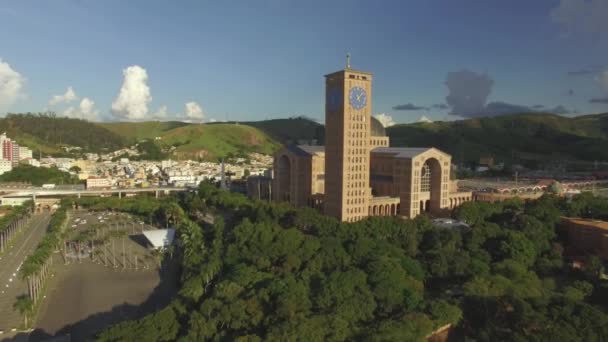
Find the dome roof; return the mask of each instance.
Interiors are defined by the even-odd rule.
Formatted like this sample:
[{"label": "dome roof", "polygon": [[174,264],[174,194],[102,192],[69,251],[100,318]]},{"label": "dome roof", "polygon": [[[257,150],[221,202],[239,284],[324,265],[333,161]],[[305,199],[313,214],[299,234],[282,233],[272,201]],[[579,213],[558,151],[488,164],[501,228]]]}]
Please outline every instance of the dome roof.
[{"label": "dome roof", "polygon": [[371,136],[379,137],[383,137],[386,136],[386,131],[383,125],[379,120],[372,116],[371,117]]},{"label": "dome roof", "polygon": [[558,194],[563,193],[563,186],[557,181],[555,181],[547,188],[548,192]]}]

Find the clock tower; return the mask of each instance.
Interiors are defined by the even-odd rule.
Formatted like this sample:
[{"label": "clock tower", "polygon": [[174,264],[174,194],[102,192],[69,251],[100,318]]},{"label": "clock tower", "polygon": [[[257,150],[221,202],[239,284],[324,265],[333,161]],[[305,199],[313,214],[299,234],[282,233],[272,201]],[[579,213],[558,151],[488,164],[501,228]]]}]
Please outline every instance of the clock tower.
[{"label": "clock tower", "polygon": [[335,217],[342,221],[352,222],[369,217],[369,203],[371,196],[369,167],[370,163],[370,132],[372,88],[371,90],[372,74],[352,69],[350,65],[350,57],[348,54],[346,69],[326,75],[325,142],[325,193],[324,208],[325,214]]}]

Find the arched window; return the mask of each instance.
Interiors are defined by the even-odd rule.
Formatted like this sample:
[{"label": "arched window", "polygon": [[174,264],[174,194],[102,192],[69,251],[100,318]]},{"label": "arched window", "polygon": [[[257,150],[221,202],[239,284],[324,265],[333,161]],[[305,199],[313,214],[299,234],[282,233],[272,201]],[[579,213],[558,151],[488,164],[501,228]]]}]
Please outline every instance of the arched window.
[{"label": "arched window", "polygon": [[422,168],[421,180],[421,184],[420,191],[423,192],[429,192],[430,190],[431,173],[431,169],[427,162],[426,161]]}]

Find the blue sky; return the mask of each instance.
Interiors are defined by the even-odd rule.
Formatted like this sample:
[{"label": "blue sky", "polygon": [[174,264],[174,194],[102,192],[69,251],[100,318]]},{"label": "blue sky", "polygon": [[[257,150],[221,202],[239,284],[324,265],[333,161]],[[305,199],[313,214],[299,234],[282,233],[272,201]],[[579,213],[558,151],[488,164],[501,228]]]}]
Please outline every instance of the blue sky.
[{"label": "blue sky", "polygon": [[[353,68],[374,72],[373,113],[387,113],[396,122],[411,122],[424,115],[434,120],[495,114],[537,105],[569,115],[608,112],[608,44],[608,0],[526,0],[392,1],[327,0],[127,1],[54,1],[0,0],[0,113],[51,110],[59,114],[103,120],[141,120],[159,117],[203,120],[255,120],[302,115],[322,120],[324,115],[323,74],[344,68],[346,51],[351,53]],[[69,95],[57,98],[52,106],[48,103],[54,95]],[[449,74],[452,87],[445,86]],[[71,86],[75,96],[65,93]]]}]

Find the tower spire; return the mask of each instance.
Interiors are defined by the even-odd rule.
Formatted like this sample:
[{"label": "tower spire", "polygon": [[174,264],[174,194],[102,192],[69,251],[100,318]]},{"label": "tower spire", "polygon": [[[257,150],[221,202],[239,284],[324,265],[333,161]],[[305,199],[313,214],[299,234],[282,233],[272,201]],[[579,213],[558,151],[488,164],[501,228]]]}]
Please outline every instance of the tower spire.
[{"label": "tower spire", "polygon": [[346,56],[346,69],[350,69],[351,68],[350,61],[351,56],[350,53],[347,53]]}]

